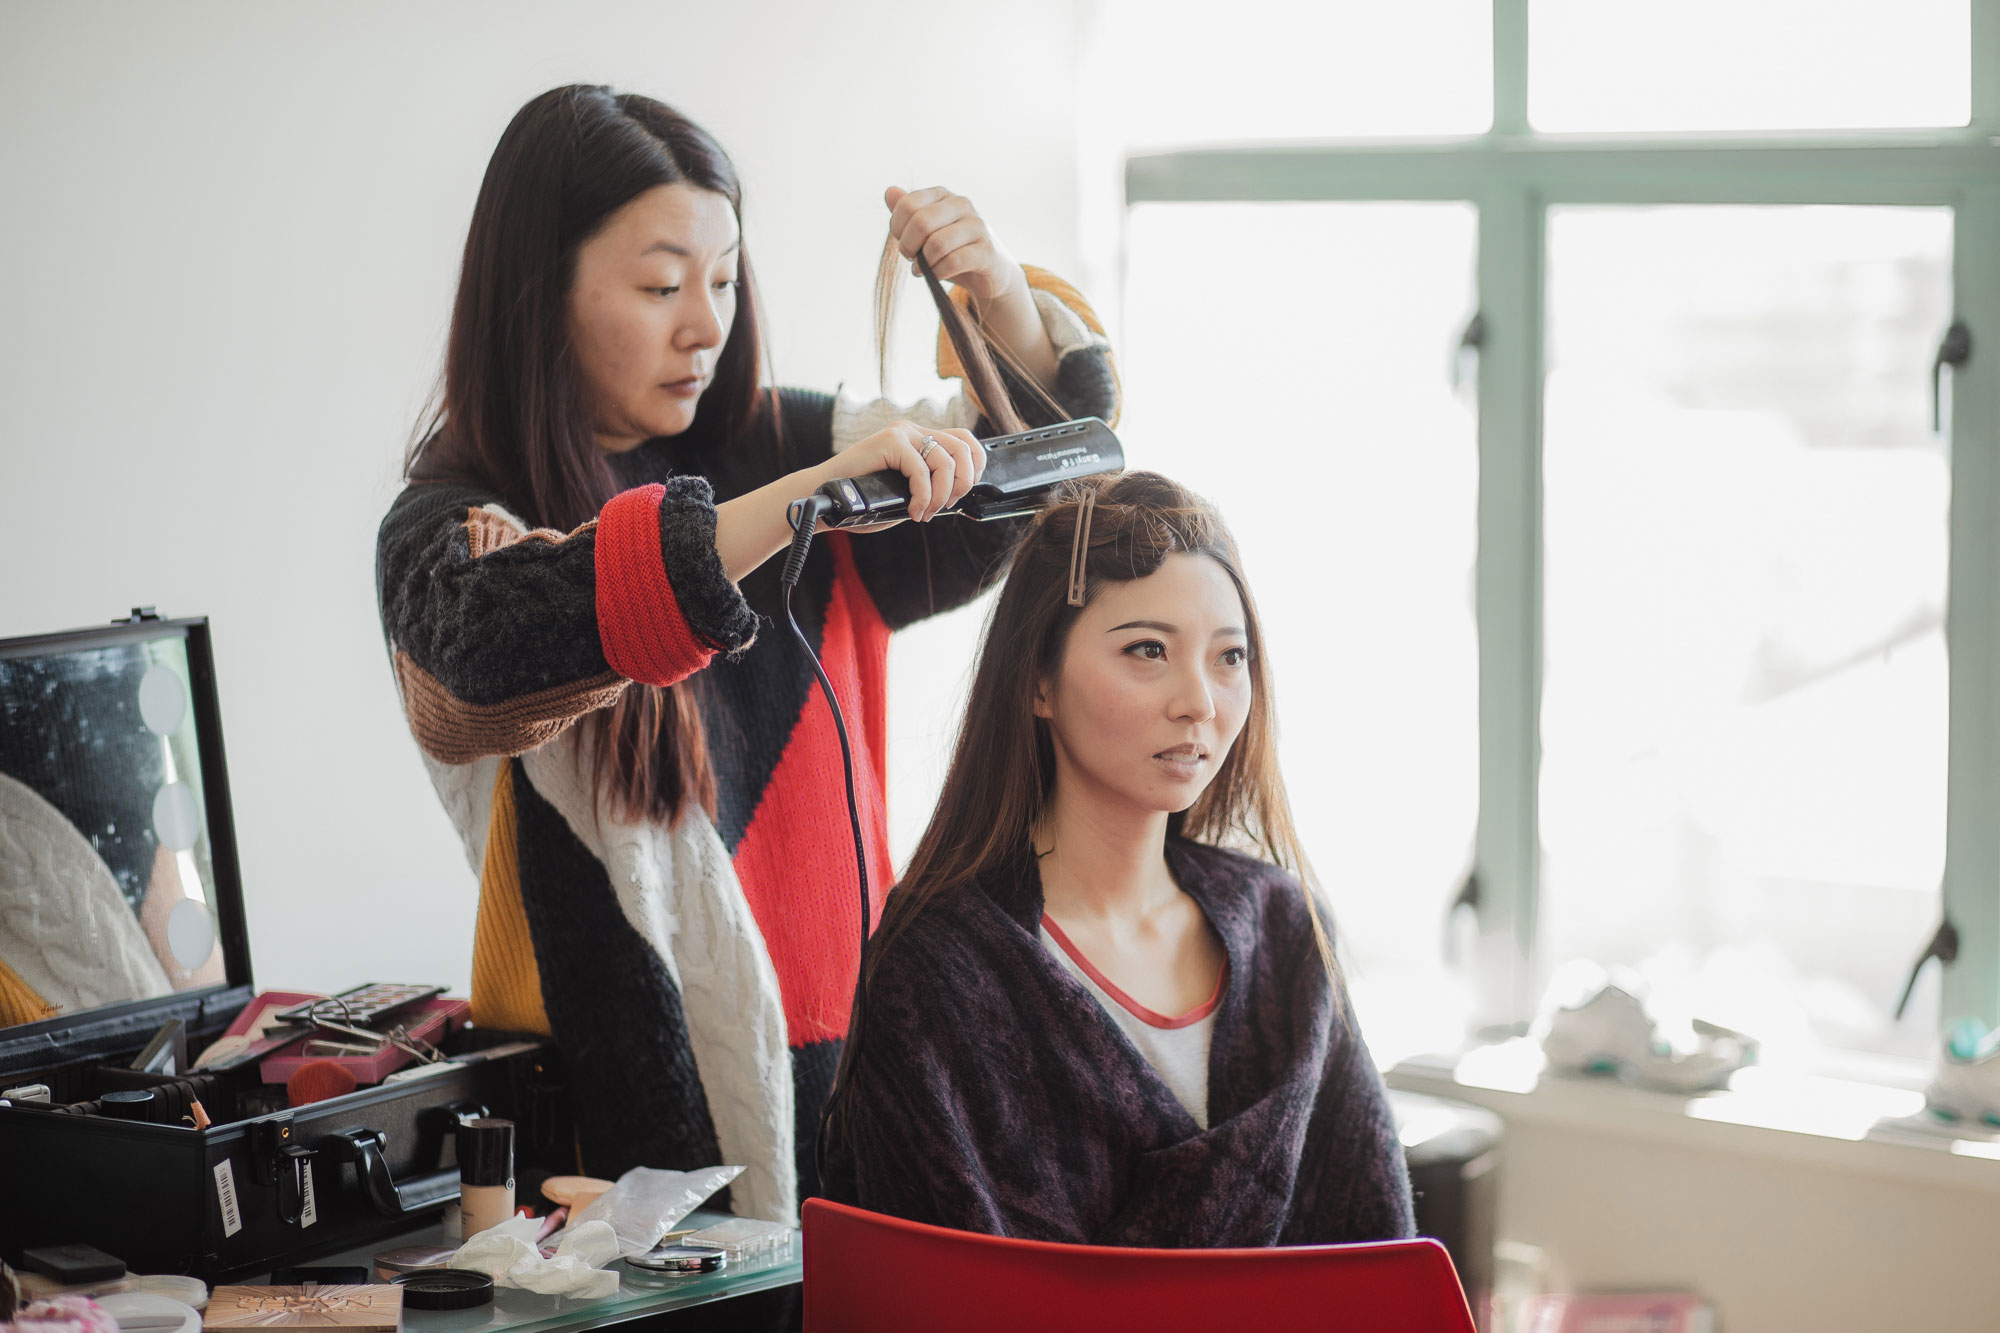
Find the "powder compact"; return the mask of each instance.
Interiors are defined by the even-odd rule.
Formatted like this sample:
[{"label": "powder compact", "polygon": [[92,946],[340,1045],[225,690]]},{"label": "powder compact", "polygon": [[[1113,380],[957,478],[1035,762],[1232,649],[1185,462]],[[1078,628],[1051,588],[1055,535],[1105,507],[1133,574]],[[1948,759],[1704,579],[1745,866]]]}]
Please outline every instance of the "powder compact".
[{"label": "powder compact", "polygon": [[674,1243],[661,1246],[647,1252],[630,1256],[626,1260],[627,1265],[651,1274],[692,1275],[714,1272],[724,1266],[725,1253],[718,1247]]},{"label": "powder compact", "polygon": [[373,1258],[373,1268],[377,1281],[393,1282],[403,1275],[421,1270],[445,1268],[456,1252],[455,1246],[411,1245],[378,1252]]},{"label": "powder compact", "polygon": [[466,1269],[426,1268],[400,1275],[394,1281],[403,1288],[403,1301],[406,1308],[429,1310],[462,1310],[491,1303],[494,1297],[494,1280],[486,1274]]}]

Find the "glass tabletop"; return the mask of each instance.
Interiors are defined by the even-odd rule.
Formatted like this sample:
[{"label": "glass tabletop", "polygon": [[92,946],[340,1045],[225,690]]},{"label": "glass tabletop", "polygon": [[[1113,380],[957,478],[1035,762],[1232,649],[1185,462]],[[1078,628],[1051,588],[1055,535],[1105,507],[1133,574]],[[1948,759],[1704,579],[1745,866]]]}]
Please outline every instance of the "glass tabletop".
[{"label": "glass tabletop", "polygon": [[[620,1276],[620,1288],[614,1295],[596,1300],[580,1300],[497,1287],[492,1304],[463,1311],[404,1310],[402,1327],[409,1333],[472,1333],[476,1330],[511,1333],[551,1333],[555,1330],[584,1330],[800,1283],[802,1276],[801,1238],[795,1230],[788,1252],[727,1265],[716,1273],[684,1276],[653,1274],[631,1269],[621,1259],[610,1266]],[[440,1225],[435,1224],[320,1260],[319,1264],[372,1266],[373,1256],[385,1250],[410,1245],[444,1244]],[[729,1214],[699,1209],[679,1226],[706,1227],[729,1219]]]}]

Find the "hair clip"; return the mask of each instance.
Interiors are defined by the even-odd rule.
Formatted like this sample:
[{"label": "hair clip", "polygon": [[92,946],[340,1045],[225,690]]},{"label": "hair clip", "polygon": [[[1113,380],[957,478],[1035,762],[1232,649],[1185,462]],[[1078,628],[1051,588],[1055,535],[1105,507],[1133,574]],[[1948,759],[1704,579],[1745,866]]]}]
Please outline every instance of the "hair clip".
[{"label": "hair clip", "polygon": [[406,1025],[398,1025],[389,1032],[387,1040],[392,1045],[417,1059],[421,1064],[428,1065],[443,1061],[445,1057],[441,1049],[434,1044],[410,1032]]},{"label": "hair clip", "polygon": [[1085,596],[1090,530],[1097,494],[1096,488],[1085,490],[1080,503],[1073,543],[1067,599],[1070,606],[1085,606]]}]

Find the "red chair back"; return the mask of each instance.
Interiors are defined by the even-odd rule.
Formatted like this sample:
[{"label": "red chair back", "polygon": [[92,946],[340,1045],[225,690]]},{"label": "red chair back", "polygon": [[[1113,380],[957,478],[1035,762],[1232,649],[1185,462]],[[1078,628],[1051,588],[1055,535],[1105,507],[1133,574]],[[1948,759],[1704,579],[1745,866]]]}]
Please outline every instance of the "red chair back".
[{"label": "red chair back", "polygon": [[1320,1330],[1326,1333],[1472,1333],[1474,1326],[1455,1270],[1443,1246],[1433,1240],[1258,1249],[1162,1250],[1074,1245],[995,1237],[915,1223],[813,1198],[804,1207],[804,1333],[1021,1333],[1025,1330],[1087,1329],[1094,1333],[1163,1333],[1184,1329]]}]

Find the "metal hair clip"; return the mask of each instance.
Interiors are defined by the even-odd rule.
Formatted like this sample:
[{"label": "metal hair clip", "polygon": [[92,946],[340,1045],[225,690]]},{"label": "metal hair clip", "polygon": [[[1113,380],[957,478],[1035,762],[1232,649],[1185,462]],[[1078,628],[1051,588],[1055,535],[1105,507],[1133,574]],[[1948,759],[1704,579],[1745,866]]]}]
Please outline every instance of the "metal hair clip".
[{"label": "metal hair clip", "polygon": [[313,1058],[340,1058],[349,1057],[370,1058],[380,1053],[382,1042],[367,1043],[316,1038],[302,1044],[299,1050],[300,1055]]},{"label": "metal hair clip", "polygon": [[[330,997],[312,1005],[306,1012],[307,1020],[317,1029],[340,1033],[367,1044],[362,1053],[372,1054],[380,1050],[390,1039],[382,1034],[362,1027],[353,1022],[351,1009],[338,997]],[[341,1020],[322,1016],[321,1008],[328,1005],[339,1006]],[[323,1041],[314,1044],[330,1047],[349,1044]]]},{"label": "metal hair clip", "polygon": [[387,1040],[393,1045],[411,1055],[423,1064],[431,1064],[443,1061],[445,1056],[441,1049],[429,1042],[412,1034],[405,1025],[398,1025],[389,1032]]},{"label": "metal hair clip", "polygon": [[1085,604],[1085,597],[1090,531],[1097,495],[1096,489],[1086,489],[1081,500],[1073,542],[1067,598],[1069,605],[1080,607]]},{"label": "metal hair clip", "polygon": [[[406,1024],[399,1024],[384,1034],[361,1027],[352,1022],[352,1012],[340,997],[330,997],[313,1005],[306,1014],[316,1028],[344,1034],[368,1044],[359,1048],[348,1043],[325,1041],[309,1042],[303,1053],[374,1055],[385,1046],[394,1046],[425,1064],[439,1063],[446,1057],[437,1046],[411,1033]],[[338,1005],[346,1022],[321,1016],[321,1005]],[[327,1048],[315,1053],[314,1046]]]}]

